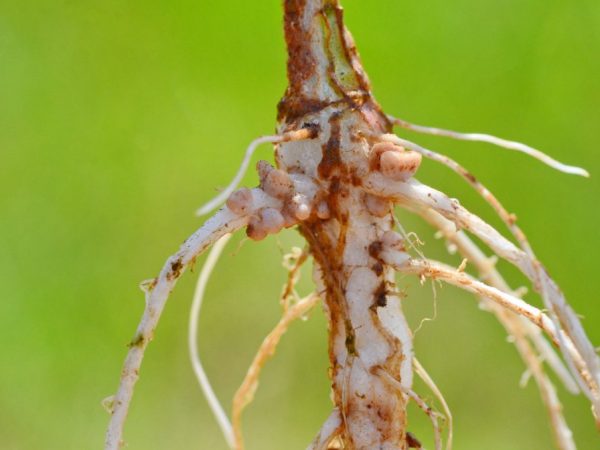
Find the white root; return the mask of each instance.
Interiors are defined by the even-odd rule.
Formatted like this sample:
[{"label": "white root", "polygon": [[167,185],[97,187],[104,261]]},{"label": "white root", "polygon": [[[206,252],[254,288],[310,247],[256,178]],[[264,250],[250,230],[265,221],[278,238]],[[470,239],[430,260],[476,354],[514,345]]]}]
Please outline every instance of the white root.
[{"label": "white root", "polygon": [[257,388],[261,369],[269,358],[272,357],[281,338],[285,333],[292,322],[297,319],[303,316],[315,306],[321,298],[315,293],[313,293],[288,308],[273,330],[266,336],[253,360],[241,385],[235,394],[233,399],[232,418],[234,441],[233,449],[242,450],[244,446],[241,424],[241,416],[244,409],[253,399]]},{"label": "white root", "polygon": [[200,359],[198,347],[198,326],[203,299],[207,284],[211,274],[225,246],[232,235],[229,234],[224,236],[214,244],[200,272],[195,290],[190,313],[188,333],[188,342],[189,354],[193,369],[201,389],[219,426],[230,449],[234,447],[234,438],[231,424],[211,385]]},{"label": "white root", "polygon": [[[554,387],[543,371],[542,367],[523,335],[527,333],[538,349],[543,358],[547,356],[549,364],[561,379],[569,391],[573,393],[578,393],[579,389],[569,373],[555,353],[548,344],[530,324],[524,322],[518,323],[519,318],[514,317],[509,313],[492,305],[491,309],[509,333],[516,341],[516,346],[529,368],[527,374],[534,374],[544,402],[550,415],[557,444],[559,449],[569,449],[574,448],[572,434],[568,428],[561,411],[560,402],[557,408],[557,398]],[[465,179],[495,211],[511,232],[527,255],[532,259],[536,257],[524,233],[516,223],[516,217],[508,212],[494,195],[467,170],[453,159],[393,135],[386,135],[384,139],[417,152],[430,159],[445,165]],[[506,292],[511,292],[504,281],[495,270],[496,275],[494,286]],[[471,253],[471,260],[475,256],[480,256]],[[462,234],[463,240],[469,238]],[[460,243],[452,243],[460,247]]]},{"label": "white root", "polygon": [[453,417],[450,409],[443,395],[433,380],[428,373],[416,358],[413,358],[413,365],[416,373],[436,397],[442,406],[448,428],[448,434],[445,449],[448,450],[452,450],[453,440]]},{"label": "white root", "polygon": [[241,164],[235,176],[226,188],[222,190],[219,194],[199,208],[196,212],[197,217],[207,214],[223,204],[238,186],[248,169],[252,156],[259,145],[266,143],[271,143],[275,144],[285,142],[307,139],[313,136],[313,131],[309,129],[303,129],[278,135],[271,135],[259,137],[251,142],[246,150]]},{"label": "white root", "polygon": [[577,167],[564,164],[547,155],[539,150],[519,142],[503,139],[492,135],[479,133],[462,133],[454,131],[432,127],[423,126],[410,123],[404,120],[388,115],[388,119],[394,124],[406,129],[425,134],[448,137],[459,140],[486,142],[504,148],[524,153],[559,171],[569,174],[580,175],[578,176],[589,177],[589,172],[582,168]]},{"label": "white root", "polygon": [[227,209],[222,209],[213,217],[206,222],[203,227],[186,240],[178,252],[168,259],[154,285],[147,294],[146,305],[142,318],[131,344],[121,375],[120,385],[114,399],[114,406],[106,436],[105,450],[118,450],[122,445],[122,433],[134,387],[139,376],[139,371],[146,347],[152,338],[162,311],[172,289],[183,272],[193,261],[198,255],[224,235],[232,232],[244,226],[247,220],[245,217],[236,216]]},{"label": "white root", "polygon": [[[181,275],[195,260],[201,253],[226,234],[232,233],[246,225],[248,221],[248,215],[242,216],[234,213],[227,208],[222,208],[197,231],[184,242],[177,253],[171,256],[166,262],[158,277],[153,282],[147,285],[146,306],[134,337],[129,346],[130,348],[123,366],[119,387],[114,399],[111,417],[105,439],[105,450],[118,450],[123,444],[122,437],[124,424],[126,419],[134,388],[139,376],[139,371],[147,345],[152,339],[158,322],[170,293]],[[257,210],[262,207],[279,206],[281,202],[266,195],[259,189],[253,189],[253,210]]]},{"label": "white root", "polygon": [[[384,139],[403,145],[412,150],[420,153],[426,157],[445,165],[460,175],[490,204],[510,230],[523,249],[531,258],[536,258],[523,231],[516,225],[514,215],[510,214],[490,191],[473,177],[465,168],[450,158],[427,149],[393,135],[386,135]],[[448,224],[440,223],[446,219],[438,215],[432,219],[431,215],[436,213],[432,211],[423,211],[421,215],[440,230],[445,229],[446,238],[454,244],[463,248],[462,254],[475,261],[483,275],[487,275],[488,269],[482,266],[490,266],[484,262],[485,257],[463,233],[448,233]],[[576,393],[580,390],[573,384],[572,377],[565,376],[566,370],[554,353],[548,346],[546,341],[542,339],[533,339],[536,346],[543,355],[548,358],[549,363],[561,378],[570,392]],[[497,272],[492,268],[494,273],[492,285],[509,293],[509,288]],[[462,244],[452,237],[460,235],[459,239]],[[464,255],[465,251],[469,254]]]},{"label": "white root", "polygon": [[[413,210],[432,209],[453,222],[459,228],[467,229],[483,241],[499,256],[512,263],[526,275],[543,298],[545,306],[549,310],[556,329],[563,329],[568,340],[560,332],[558,343],[567,363],[580,387],[592,403],[597,423],[600,423],[600,362],[576,315],[569,306],[558,288],[538,261],[531,258],[478,217],[466,210],[455,200],[436,190],[426,186],[413,179],[408,182],[392,182],[375,173],[369,176],[364,185],[367,191],[373,194],[389,198]],[[575,348],[567,348],[571,343]]]},{"label": "white root", "polygon": [[432,410],[422,398],[411,389],[407,389],[398,381],[386,371],[381,370],[380,372],[383,376],[392,386],[405,394],[412,399],[423,412],[430,418],[434,432],[434,441],[436,450],[442,450],[442,446],[441,431],[439,426],[437,414]]},{"label": "white root", "polygon": [[[200,360],[198,349],[198,325],[203,298],[209,278],[221,254],[231,235],[226,235],[214,244],[200,272],[191,308],[188,339],[191,362],[200,387],[221,430],[230,449],[243,449],[243,444],[241,428],[241,420],[239,420],[235,432],[221,404],[215,394]],[[305,315],[319,300],[318,295],[303,300],[297,297],[295,286],[299,278],[299,270],[309,254],[297,248],[293,248],[291,253],[284,258],[284,266],[289,271],[288,279],[281,296],[281,301],[284,306],[284,316],[280,322],[264,341],[270,345],[263,344],[249,369],[240,389],[248,385],[251,392],[239,393],[244,402],[238,401],[239,410],[234,407],[233,416],[241,418],[242,411],[252,399],[257,386],[261,368],[269,357],[274,354],[279,340],[287,328],[283,328],[281,324],[284,320],[290,322]],[[294,297],[297,304],[303,302],[296,310],[290,311],[290,297]],[[289,260],[294,260],[294,264],[289,264]]]},{"label": "white root", "polygon": [[[458,163],[445,155],[440,154],[394,135],[385,135],[384,140],[401,145],[410,150],[416,151],[425,157],[445,165],[465,179],[492,207],[511,232],[522,248],[530,258],[535,259],[535,255],[524,233],[516,223],[516,218],[506,210],[496,197],[466,169]],[[540,370],[541,366],[532,352],[527,342],[521,339],[516,345],[529,367],[528,373],[537,373],[536,380],[551,416],[556,415],[557,410],[559,414],[561,409],[547,403],[553,398],[556,397],[553,386],[548,386],[551,382]],[[549,364],[553,366],[556,372],[563,381],[569,391],[575,393],[579,391],[578,387],[574,383],[571,377],[545,340],[539,338],[539,333],[530,336],[543,356],[549,356]],[[497,308],[492,307],[497,317],[507,329],[512,337],[518,340],[527,329],[532,333],[531,327],[512,323],[512,316]],[[561,433],[556,439],[559,444],[559,448],[570,448],[574,446],[570,434]],[[564,429],[566,425],[562,417],[551,417],[553,423],[563,423],[558,429]],[[497,280],[495,287],[508,292],[508,286],[501,280]],[[526,330],[518,330],[525,326]]]}]

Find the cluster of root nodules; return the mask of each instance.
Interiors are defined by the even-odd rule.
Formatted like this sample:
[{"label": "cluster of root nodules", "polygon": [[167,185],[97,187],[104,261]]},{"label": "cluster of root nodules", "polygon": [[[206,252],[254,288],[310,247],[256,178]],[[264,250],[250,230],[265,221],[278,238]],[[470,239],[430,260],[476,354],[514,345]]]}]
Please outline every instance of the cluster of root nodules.
[{"label": "cluster of root nodules", "polygon": [[242,188],[232,193],[226,203],[227,207],[236,214],[244,215],[251,211],[246,231],[249,238],[258,241],[271,234],[277,234],[281,229],[290,227],[309,217],[312,212],[306,196],[299,192],[290,176],[284,171],[275,168],[265,161],[258,161],[257,168],[260,179],[260,189],[269,196],[278,201],[274,206],[265,206],[258,209],[253,209],[253,194],[250,189]]},{"label": "cluster of root nodules", "polygon": [[[248,238],[259,241],[272,234],[277,234],[284,228],[289,228],[313,217],[323,220],[329,219],[331,215],[330,208],[323,192],[319,193],[315,183],[306,176],[297,174],[289,174],[283,170],[274,167],[266,161],[260,160],[256,167],[260,180],[259,189],[274,201],[259,207],[255,197],[258,191],[245,188],[234,190],[225,203],[230,211],[241,216],[249,216],[246,231]],[[381,142],[373,145],[369,162],[370,168],[392,181],[406,181],[414,175],[423,159],[419,153],[407,150],[401,146],[388,142]],[[390,213],[390,203],[388,199],[375,195],[365,194],[365,206],[372,215],[382,217]]]}]

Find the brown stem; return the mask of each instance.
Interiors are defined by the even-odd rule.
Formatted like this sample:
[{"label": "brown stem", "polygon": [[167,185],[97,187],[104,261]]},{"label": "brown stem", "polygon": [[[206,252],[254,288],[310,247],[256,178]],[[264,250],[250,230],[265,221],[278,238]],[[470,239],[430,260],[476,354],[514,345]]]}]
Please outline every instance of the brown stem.
[{"label": "brown stem", "polygon": [[284,30],[288,54],[287,71],[289,85],[278,107],[278,121],[290,123],[303,116],[321,110],[330,105],[347,103],[351,108],[370,103],[379,123],[376,129],[383,125],[387,131],[391,130],[391,124],[375,103],[370,93],[370,84],[364,71],[352,37],[344,25],[342,8],[337,0],[284,0]]}]

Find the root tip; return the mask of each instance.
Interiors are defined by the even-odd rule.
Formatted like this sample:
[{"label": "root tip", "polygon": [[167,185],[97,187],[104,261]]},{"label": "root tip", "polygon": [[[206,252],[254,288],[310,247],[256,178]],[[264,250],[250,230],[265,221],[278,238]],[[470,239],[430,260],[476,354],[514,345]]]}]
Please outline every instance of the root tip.
[{"label": "root tip", "polygon": [[196,217],[200,217],[206,215],[211,209],[207,207],[209,205],[203,205],[203,206],[197,209],[194,214]]}]

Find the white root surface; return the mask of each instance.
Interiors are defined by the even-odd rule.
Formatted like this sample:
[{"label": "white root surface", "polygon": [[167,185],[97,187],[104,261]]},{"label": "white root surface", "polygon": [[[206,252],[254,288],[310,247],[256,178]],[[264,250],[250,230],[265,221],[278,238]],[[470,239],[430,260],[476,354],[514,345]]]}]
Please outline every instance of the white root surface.
[{"label": "white root surface", "polygon": [[592,403],[597,422],[600,409],[600,362],[576,315],[569,306],[558,288],[538,261],[531,258],[490,226],[461,206],[457,200],[451,199],[441,192],[426,186],[413,179],[407,182],[391,182],[375,172],[366,179],[365,187],[370,193],[389,197],[411,210],[432,209],[453,222],[459,228],[465,228],[482,240],[499,256],[507,260],[521,270],[532,282],[537,291],[542,295],[546,308],[550,311],[554,329],[563,329],[569,340],[565,339],[562,333],[558,333],[558,343],[567,363],[580,387]]},{"label": "white root surface", "polygon": [[[222,237],[239,229],[246,225],[248,221],[248,216],[242,216],[232,213],[228,208],[223,208],[207,221],[204,225],[182,244],[178,252],[168,259],[159,275],[148,288],[145,309],[135,335],[130,344],[130,348],[123,367],[119,387],[113,401],[111,417],[106,435],[105,450],[118,450],[123,444],[122,438],[124,425],[134,388],[139,376],[139,371],[147,345],[152,340],[157,324],[166,302],[179,277],[200,254]],[[279,206],[281,202],[266,195],[260,189],[253,189],[253,210],[268,206]]]},{"label": "white root surface", "polygon": [[584,169],[579,167],[567,165],[558,161],[538,150],[525,144],[519,142],[503,139],[492,135],[480,133],[464,133],[438,128],[413,124],[402,119],[397,118],[388,115],[389,120],[394,124],[406,129],[420,133],[425,134],[447,137],[459,140],[468,141],[476,141],[489,143],[503,148],[513,150],[524,153],[534,158],[555,169],[568,174],[572,174],[587,177],[589,177],[589,173]]},{"label": "white root surface", "polygon": [[193,298],[190,314],[188,332],[188,345],[190,360],[196,377],[203,393],[230,449],[234,447],[234,438],[232,426],[227,415],[217,397],[211,385],[200,359],[198,347],[198,326],[201,308],[207,284],[213,270],[224,248],[232,235],[228,234],[219,239],[213,246],[200,272]]}]

